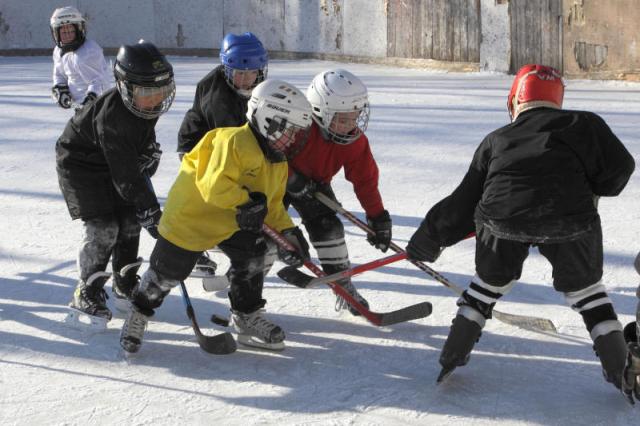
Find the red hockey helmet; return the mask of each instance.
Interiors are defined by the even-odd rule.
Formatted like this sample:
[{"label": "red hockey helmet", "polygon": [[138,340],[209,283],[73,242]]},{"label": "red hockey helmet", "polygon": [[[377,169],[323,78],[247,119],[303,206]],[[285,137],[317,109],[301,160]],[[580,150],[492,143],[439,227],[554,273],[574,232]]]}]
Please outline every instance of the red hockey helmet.
[{"label": "red hockey helmet", "polygon": [[512,122],[521,113],[526,110],[541,107],[561,108],[562,106],[564,91],[564,83],[560,74],[557,70],[551,67],[537,64],[529,64],[521,67],[514,79],[510,92],[508,96],[507,106]]}]

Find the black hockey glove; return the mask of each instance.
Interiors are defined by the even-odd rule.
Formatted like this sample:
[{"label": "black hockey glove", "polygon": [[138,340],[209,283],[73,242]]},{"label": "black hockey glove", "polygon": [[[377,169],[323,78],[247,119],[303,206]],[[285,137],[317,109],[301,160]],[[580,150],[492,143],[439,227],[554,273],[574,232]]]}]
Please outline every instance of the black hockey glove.
[{"label": "black hockey glove", "polygon": [[256,233],[261,233],[263,223],[268,211],[267,204],[267,199],[264,193],[258,192],[250,192],[249,194],[250,200],[247,202],[237,207],[236,220],[240,229]]},{"label": "black hockey glove", "polygon": [[65,84],[57,84],[52,89],[52,97],[59,105],[61,107],[65,109],[69,109],[72,104],[72,98],[70,93],[69,86]]},{"label": "black hockey glove", "polygon": [[289,178],[287,182],[287,192],[290,197],[296,200],[310,200],[314,198],[314,194],[318,189],[318,183],[312,179],[298,173],[294,173]]},{"label": "black hockey glove", "polygon": [[290,266],[299,267],[303,265],[305,261],[310,260],[309,250],[309,246],[301,231],[298,227],[294,227],[282,231],[282,235],[297,248],[297,251],[290,251],[278,245],[278,258],[283,262]]},{"label": "black hockey glove", "polygon": [[88,92],[85,97],[81,104],[84,106],[96,100],[98,96],[97,95],[96,93],[92,92]]},{"label": "black hockey glove", "polygon": [[410,260],[417,260],[431,262],[435,262],[444,248],[434,241],[428,236],[424,227],[424,221],[412,236],[406,248],[407,255]]},{"label": "black hockey glove", "polygon": [[140,172],[150,177],[154,175],[159,165],[160,160],[162,155],[162,151],[159,144],[153,141],[147,148],[138,158],[138,163]]},{"label": "black hockey glove", "polygon": [[147,209],[139,210],[135,213],[139,224],[146,229],[149,234],[155,239],[157,239],[159,235],[158,228],[162,213],[158,204],[152,207]]},{"label": "black hockey glove", "polygon": [[367,217],[367,221],[369,226],[376,234],[369,234],[367,237],[368,242],[372,245],[384,252],[388,251],[392,236],[392,221],[387,210],[383,210],[383,212],[374,218]]}]

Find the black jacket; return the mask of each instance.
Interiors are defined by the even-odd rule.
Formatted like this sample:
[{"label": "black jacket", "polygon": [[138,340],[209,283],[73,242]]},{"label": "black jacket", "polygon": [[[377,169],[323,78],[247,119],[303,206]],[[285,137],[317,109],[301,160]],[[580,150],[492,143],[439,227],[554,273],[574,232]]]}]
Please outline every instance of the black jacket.
[{"label": "black jacket", "polygon": [[120,94],[113,88],[107,91],[94,102],[86,106],[71,118],[56,144],[57,171],[60,187],[72,218],[88,219],[114,212],[119,206],[128,205],[140,210],[152,207],[159,204],[148,177],[141,172],[140,167],[142,161],[155,152],[159,152],[154,129],[157,119],[149,120],[137,117],[130,112],[123,103]]},{"label": "black jacket", "polygon": [[616,196],[622,191],[634,170],[635,164],[632,157],[601,117],[591,112],[538,108],[520,114],[516,121],[489,134],[477,149],[469,169],[463,180],[453,193],[434,206],[428,213],[421,227],[427,235],[441,246],[449,246],[459,241],[475,229],[476,224],[484,226],[499,238],[536,243],[552,243],[575,240],[590,229],[598,215],[593,196]]},{"label": "black jacket", "polygon": [[178,134],[177,152],[189,153],[207,132],[216,128],[225,127],[238,127],[244,125],[247,121],[246,116],[248,100],[239,95],[228,84],[224,75],[224,66],[220,65],[208,74],[198,83],[192,108],[186,113]]}]

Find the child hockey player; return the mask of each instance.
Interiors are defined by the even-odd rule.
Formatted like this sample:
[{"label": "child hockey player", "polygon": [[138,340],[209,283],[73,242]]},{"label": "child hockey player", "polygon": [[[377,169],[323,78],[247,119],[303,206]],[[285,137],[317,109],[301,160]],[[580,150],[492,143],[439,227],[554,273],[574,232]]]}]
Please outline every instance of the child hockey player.
[{"label": "child hockey player", "polygon": [[95,325],[105,326],[112,316],[106,305],[106,296],[103,287],[110,276],[104,271],[111,256],[113,269],[113,293],[120,298],[126,298],[137,281],[136,272],[139,267],[138,252],[140,225],[144,226],[153,237],[157,237],[157,226],[161,213],[156,196],[149,182],[158,165],[161,151],[156,141],[154,128],[159,116],[168,110],[175,96],[175,87],[172,67],[154,45],[145,42],[134,45],[121,47],[117,55],[114,70],[117,87],[109,90],[70,119],[56,146],[57,170],[60,187],[72,218],[83,220],[83,238],[78,257],[79,281],[70,304],[73,319],[77,313],[87,314]]},{"label": "child hockey player", "polygon": [[[198,82],[192,108],[187,111],[178,134],[178,152],[181,160],[186,153],[190,152],[207,132],[216,128],[241,126],[246,123],[247,102],[254,87],[265,79],[267,75],[268,55],[261,42],[254,34],[247,32],[239,35],[227,34],[223,39],[220,51],[221,64],[214,69]],[[218,265],[204,253],[197,262],[196,269],[205,275],[203,283],[211,288],[223,289],[229,284],[225,277],[216,280],[212,278]]]},{"label": "child hockey player", "polygon": [[161,303],[170,290],[187,277],[203,251],[218,246],[229,257],[231,265],[228,274],[231,283],[229,294],[233,323],[240,343],[274,350],[283,350],[285,334],[282,329],[265,318],[263,312],[266,301],[262,297],[264,263],[268,245],[261,231],[263,222],[280,231],[302,250],[302,254],[279,249],[278,256],[287,264],[299,266],[308,255],[308,247],[299,229],[295,227],[284,207],[283,198],[285,193],[287,174],[286,152],[295,141],[311,124],[310,107],[302,93],[293,86],[279,80],[266,80],[255,88],[249,102],[247,114],[248,123],[240,127],[221,128],[208,132],[195,148],[183,158],[179,174],[168,196],[159,229],[160,235],[151,256],[149,267],[134,290],[132,309],[122,328],[120,344],[127,352],[134,353],[139,350],[148,318]]},{"label": "child hockey player", "polygon": [[607,381],[620,389],[622,372],[627,352],[620,323],[602,282],[603,266],[602,230],[594,197],[618,195],[624,188],[635,167],[633,158],[603,120],[592,112],[562,110],[564,84],[558,72],[549,66],[527,65],[519,70],[513,82],[507,104],[512,123],[489,134],[478,147],[466,176],[452,194],[435,205],[410,240],[406,250],[410,258],[434,262],[443,248],[456,243],[475,230],[476,234],[476,275],[458,302],[459,308],[440,356],[441,371],[439,383],[457,367],[465,365],[486,321],[491,318],[494,305],[519,278],[530,247],[535,246],[552,265],[554,289],[563,293],[570,306],[581,315],[593,341]]},{"label": "child hockey player", "polygon": [[[392,223],[389,213],[385,210],[378,188],[378,168],[371,151],[365,132],[369,117],[369,101],[366,87],[355,75],[343,69],[333,69],[322,72],[315,76],[307,91],[307,98],[312,105],[313,123],[308,140],[290,160],[290,174],[287,189],[288,200],[300,215],[324,271],[330,274],[350,268],[348,252],[344,237],[344,227],[334,212],[314,197],[315,192],[320,191],[331,198],[336,199],[330,184],[333,177],[344,167],[346,179],[352,182],[356,195],[366,213],[369,225],[377,233],[368,239],[374,245],[386,252],[390,243]],[[339,281],[362,305],[368,306],[367,302],[357,291],[350,279]],[[336,310],[347,308],[354,315],[360,314],[338,296],[336,303]]]},{"label": "child hockey player", "polygon": [[107,65],[101,48],[95,41],[86,38],[86,22],[84,18],[76,8],[69,6],[55,10],[50,20],[50,25],[52,36],[56,45],[53,52],[53,79],[52,96],[59,106],[66,109],[70,108],[73,104],[84,105],[94,100],[112,85]]}]

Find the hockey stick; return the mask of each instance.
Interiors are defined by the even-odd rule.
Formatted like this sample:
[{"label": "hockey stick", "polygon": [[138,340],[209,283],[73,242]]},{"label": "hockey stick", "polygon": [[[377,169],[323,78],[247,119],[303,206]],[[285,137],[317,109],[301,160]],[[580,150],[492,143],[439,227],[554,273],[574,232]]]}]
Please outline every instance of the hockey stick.
[{"label": "hockey stick", "polygon": [[319,277],[313,277],[304,273],[293,267],[286,267],[278,272],[278,276],[289,283],[301,288],[308,288],[313,287],[330,282],[348,278],[386,265],[397,261],[406,259],[406,253],[398,253],[393,255],[385,257],[366,263],[355,266],[355,267],[332,274]]},{"label": "hockey stick", "polygon": [[199,346],[206,352],[218,355],[230,354],[236,351],[237,347],[236,343],[231,333],[227,332],[221,333],[214,336],[207,336],[202,333],[198,325],[195,315],[184,281],[180,281],[180,285],[187,313],[198,341]]},{"label": "hockey stick", "polygon": [[[357,301],[348,291],[338,284],[334,282],[327,283],[334,293],[345,299],[348,303],[370,322],[374,325],[379,326],[385,326],[421,318],[425,317],[431,314],[432,310],[432,305],[428,302],[424,302],[412,305],[395,311],[384,313],[379,313],[371,311],[365,306]],[[288,250],[297,250],[295,246],[277,231],[263,223],[263,232],[275,241],[277,245]],[[305,260],[304,265],[318,276],[325,276],[326,274],[310,260]]]},{"label": "hockey stick", "polygon": [[[538,317],[504,313],[494,309],[493,312],[494,317],[503,323],[508,324],[532,331],[539,332],[549,332],[558,333],[555,325],[551,320]],[[333,211],[339,213],[368,234],[374,234],[374,232],[369,226],[354,215],[345,209],[338,203],[320,192],[316,192],[313,196]],[[463,293],[462,289],[434,270],[424,263],[420,261],[407,259],[424,272],[446,287],[450,289],[459,296]],[[403,249],[391,241],[390,248],[397,253],[405,253]]]}]

